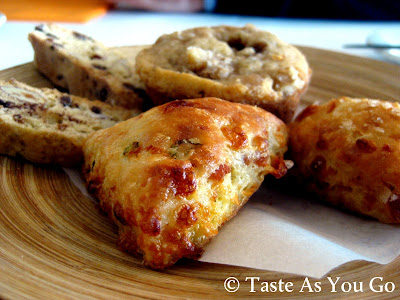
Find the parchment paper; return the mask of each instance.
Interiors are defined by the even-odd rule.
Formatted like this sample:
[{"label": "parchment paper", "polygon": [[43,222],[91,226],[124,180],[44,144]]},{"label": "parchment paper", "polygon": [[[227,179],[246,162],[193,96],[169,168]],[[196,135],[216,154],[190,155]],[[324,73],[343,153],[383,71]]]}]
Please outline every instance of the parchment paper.
[{"label": "parchment paper", "polygon": [[[251,198],[247,204],[239,211],[237,215],[224,225],[217,236],[208,244],[205,251],[200,260],[206,262],[219,263],[290,273],[317,278],[321,277],[334,268],[344,263],[355,260],[365,260],[382,264],[388,263],[395,259],[400,253],[400,226],[383,224],[373,220],[360,217],[320,204],[305,198],[284,193],[278,190],[269,188],[264,184]],[[90,199],[80,175],[75,169],[64,169],[74,184]]]}]

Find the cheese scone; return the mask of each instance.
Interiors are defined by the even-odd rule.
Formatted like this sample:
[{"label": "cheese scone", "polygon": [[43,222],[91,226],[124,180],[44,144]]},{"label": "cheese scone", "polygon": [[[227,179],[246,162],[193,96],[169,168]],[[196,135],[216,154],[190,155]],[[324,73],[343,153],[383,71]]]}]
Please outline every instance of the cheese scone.
[{"label": "cheese scone", "polygon": [[260,186],[266,174],[271,174],[278,178],[284,175],[287,170],[283,156],[287,148],[287,128],[281,120],[260,108],[247,105],[233,103],[214,98],[178,100],[153,108],[139,116],[105,130],[101,130],[89,137],[84,146],[84,161],[83,174],[86,180],[88,191],[98,198],[103,209],[119,227],[119,246],[129,252],[142,254],[144,263],[152,268],[160,269],[170,266],[182,257],[197,258],[202,253],[204,245],[217,234],[220,227],[236,214],[238,210]]},{"label": "cheese scone", "polygon": [[141,51],[136,58],[137,72],[145,84],[147,92],[156,104],[164,103],[171,100],[204,97],[218,97],[229,101],[257,105],[275,114],[284,121],[290,121],[298,105],[301,95],[306,91],[311,75],[311,70],[305,57],[297,48],[284,42],[272,33],[259,29],[251,25],[241,27],[228,26],[198,27],[163,35],[150,47]]},{"label": "cheese scone", "polygon": [[290,126],[290,149],[291,157],[294,161],[296,170],[309,188],[323,199],[336,206],[375,218],[384,223],[400,223],[400,105],[396,103],[367,99],[358,99],[342,97],[321,105],[311,105],[304,110]]}]

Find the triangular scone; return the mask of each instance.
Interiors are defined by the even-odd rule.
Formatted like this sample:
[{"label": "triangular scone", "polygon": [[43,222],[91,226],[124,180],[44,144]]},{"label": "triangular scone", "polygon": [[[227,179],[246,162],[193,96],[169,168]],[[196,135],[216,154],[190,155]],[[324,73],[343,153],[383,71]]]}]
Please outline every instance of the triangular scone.
[{"label": "triangular scone", "polygon": [[219,227],[235,215],[238,210],[260,186],[266,174],[271,174],[277,177],[283,176],[287,170],[283,156],[287,148],[287,130],[285,124],[275,116],[257,107],[229,102],[214,98],[203,99],[181,100],[175,101],[153,108],[139,116],[105,130],[100,130],[89,137],[84,146],[85,161],[83,171],[89,191],[99,199],[100,205],[119,227],[119,244],[125,251],[142,253],[145,264],[153,268],[161,269],[170,266],[183,257],[197,258],[202,252],[203,246],[218,233]]}]

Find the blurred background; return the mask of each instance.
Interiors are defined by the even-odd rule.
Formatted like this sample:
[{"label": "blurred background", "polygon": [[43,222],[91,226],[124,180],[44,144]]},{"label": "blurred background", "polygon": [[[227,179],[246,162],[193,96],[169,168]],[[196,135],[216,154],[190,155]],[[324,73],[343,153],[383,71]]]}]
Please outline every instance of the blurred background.
[{"label": "blurred background", "polygon": [[[366,43],[371,44],[387,44],[400,46],[400,0],[326,0],[322,1],[300,0],[244,0],[240,1],[224,0],[0,0],[0,70],[32,61],[33,53],[32,48],[26,37],[38,23],[50,22],[59,23],[69,28],[88,35],[108,46],[113,47],[136,45],[149,45],[163,34],[198,26],[214,26],[224,24],[240,26],[250,23],[261,29],[272,32],[288,43],[342,52],[391,62],[400,63],[400,49],[376,49],[365,47]],[[357,48],[347,46],[354,43],[362,46]],[[1,12],[7,15],[2,17]]]},{"label": "blurred background", "polygon": [[220,0],[56,0],[0,0],[0,11],[4,13],[9,20],[29,20],[79,22],[86,22],[93,18],[103,15],[108,11],[117,10],[127,10],[161,12],[200,13],[211,13],[229,15],[237,15],[260,16],[284,18],[330,19],[347,20],[361,20],[400,21],[400,0],[330,0],[318,1],[280,0],[270,1],[248,0],[242,1]]}]

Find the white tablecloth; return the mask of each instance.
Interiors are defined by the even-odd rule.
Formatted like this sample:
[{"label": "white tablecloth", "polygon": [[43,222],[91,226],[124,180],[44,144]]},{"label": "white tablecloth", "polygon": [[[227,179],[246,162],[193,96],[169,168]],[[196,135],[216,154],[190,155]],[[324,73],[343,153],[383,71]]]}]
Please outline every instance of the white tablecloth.
[{"label": "white tablecloth", "polygon": [[[104,16],[83,24],[73,23],[59,23],[67,27],[85,33],[101,41],[108,46],[117,46],[147,44],[151,44],[162,34],[197,26],[207,26],[224,24],[241,26],[250,23],[262,29],[272,32],[285,41],[294,44],[339,51],[361,56],[385,60],[376,51],[369,49],[344,49],[343,45],[349,43],[365,43],[367,36],[376,31],[395,32],[400,32],[400,22],[350,21],[314,20],[289,19],[209,14],[188,14],[154,13],[127,11],[112,11]],[[41,22],[25,22],[7,21],[0,29],[0,70],[31,61],[32,61],[33,53],[31,46],[27,39],[28,33],[33,30],[34,26]]]}]

